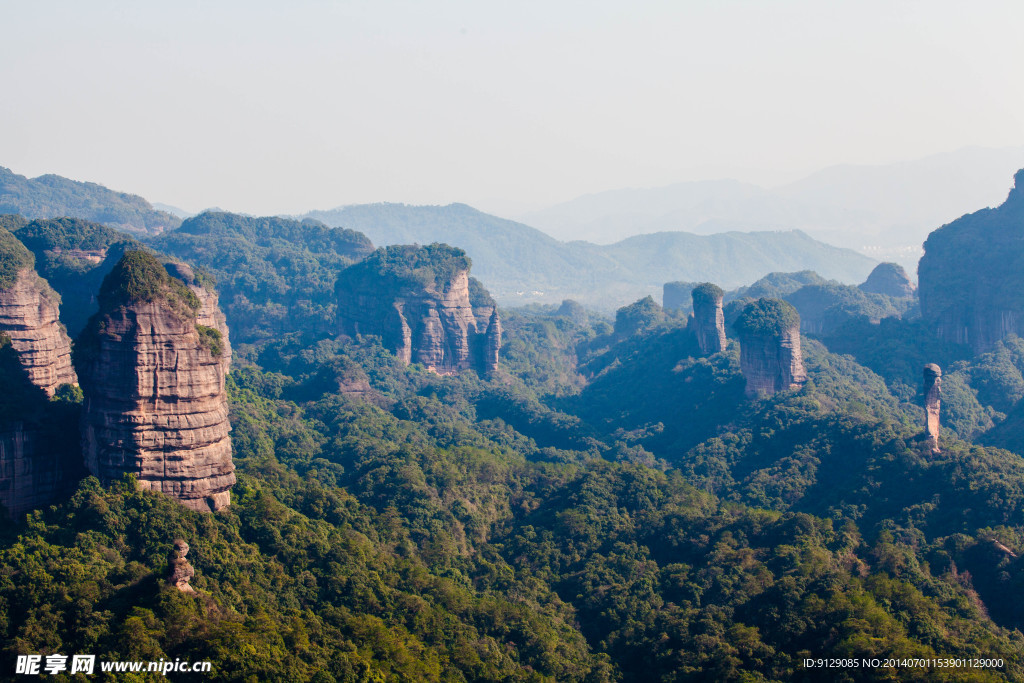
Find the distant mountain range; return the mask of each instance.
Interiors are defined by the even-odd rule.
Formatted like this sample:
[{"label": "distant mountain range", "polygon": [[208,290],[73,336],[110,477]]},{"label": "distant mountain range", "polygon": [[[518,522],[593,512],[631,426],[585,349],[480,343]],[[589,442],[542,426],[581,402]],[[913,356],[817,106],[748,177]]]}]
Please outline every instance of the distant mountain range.
[{"label": "distant mountain range", "polygon": [[582,242],[561,242],[530,226],[490,215],[463,204],[443,206],[412,206],[401,204],[369,204],[314,212],[304,215],[332,226],[350,228],[364,233],[377,245],[442,242],[465,249],[473,262],[473,275],[483,281],[500,304],[556,303],[569,297],[591,307],[609,311],[648,294],[660,298],[664,282],[677,280],[712,281],[728,289],[747,284],[769,272],[813,270],[827,278],[861,283],[877,262],[853,251],[824,244],[799,231],[730,232],[712,235],[697,235],[681,232],[665,232],[636,236],[608,246]]},{"label": "distant mountain range", "polygon": [[181,225],[181,219],[167,212],[158,210],[142,197],[114,191],[96,183],[75,181],[59,176],[50,174],[31,179],[14,173],[9,169],[0,167],[0,214],[16,213],[30,219],[67,217],[82,218],[137,235],[151,235]]},{"label": "distant mountain range", "polygon": [[[306,217],[320,220],[330,226],[349,228],[366,234],[375,245],[443,242],[464,249],[473,261],[473,275],[482,281],[503,306],[531,303],[558,303],[569,297],[595,309],[610,311],[649,294],[659,298],[665,281],[712,281],[727,289],[750,283],[769,272],[813,270],[827,278],[853,283],[863,281],[876,262],[851,250],[822,243],[797,230],[744,232],[733,231],[712,235],[699,235],[676,231],[639,235],[608,245],[560,241],[528,225],[490,215],[463,204],[443,206],[409,206],[402,204],[373,204],[310,212]],[[0,168],[0,213],[19,213],[29,218],[64,217],[82,218],[148,238],[179,226],[186,213],[169,205],[158,205],[162,212],[141,197],[113,191],[94,183],[79,182],[52,175],[31,179]]]},{"label": "distant mountain range", "polygon": [[922,243],[930,231],[980,207],[997,205],[1004,199],[1014,172],[1024,166],[1024,147],[992,149],[973,147],[908,162],[876,166],[840,165],[824,169],[796,182],[770,189],[732,180],[690,182],[649,189],[623,189],[585,195],[564,203],[516,217],[559,239],[611,243],[629,236],[660,231],[682,231],[705,234],[727,231],[798,229],[828,243],[852,248],[879,259],[899,261],[914,277]]}]

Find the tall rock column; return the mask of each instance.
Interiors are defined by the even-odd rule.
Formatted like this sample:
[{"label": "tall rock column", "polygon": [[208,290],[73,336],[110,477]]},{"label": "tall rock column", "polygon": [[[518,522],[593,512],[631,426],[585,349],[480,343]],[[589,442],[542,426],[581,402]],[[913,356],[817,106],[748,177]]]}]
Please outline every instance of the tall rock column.
[{"label": "tall rock column", "polygon": [[695,334],[702,354],[708,355],[720,352],[726,346],[725,320],[722,305],[724,293],[722,289],[711,283],[702,283],[693,289],[691,293],[693,304],[693,317],[689,320],[689,325]]},{"label": "tall rock column", "polygon": [[742,372],[746,380],[746,395],[751,398],[766,395],[771,395],[780,391],[797,388],[807,381],[807,377],[802,360],[799,331],[800,325],[799,315],[793,306],[781,300],[763,298],[748,305],[734,325],[739,335],[741,350],[740,359]]},{"label": "tall rock column", "polygon": [[[230,488],[235,481],[231,452],[225,379],[228,364],[224,355],[227,345],[226,332],[196,323],[204,302],[181,281],[172,278],[157,260],[143,251],[128,251],[104,280],[100,293],[100,312],[90,321],[77,346],[85,401],[81,431],[86,467],[105,483],[119,478],[125,473],[134,473],[141,487],[167,494],[193,510],[216,511],[230,503]],[[216,323],[217,315],[211,311],[209,320]]]},{"label": "tall rock column", "polygon": [[502,328],[499,315],[496,306],[490,316],[485,336],[483,351],[483,374],[489,377],[494,375],[498,368],[499,355],[502,339]]},{"label": "tall rock column", "polygon": [[940,416],[941,370],[937,364],[929,364],[924,367],[923,375],[924,381],[925,411],[926,415],[925,424],[925,434],[928,445],[933,453],[939,453]]}]

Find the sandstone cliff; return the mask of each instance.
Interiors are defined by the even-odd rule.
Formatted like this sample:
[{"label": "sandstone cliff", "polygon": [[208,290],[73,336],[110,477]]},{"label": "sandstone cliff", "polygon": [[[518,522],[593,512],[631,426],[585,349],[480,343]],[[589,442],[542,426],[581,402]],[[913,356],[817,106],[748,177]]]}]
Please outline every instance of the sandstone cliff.
[{"label": "sandstone cliff", "polygon": [[31,510],[47,506],[70,494],[76,483],[84,474],[77,443],[68,443],[65,438],[68,425],[50,416],[42,422],[0,422],[0,506],[12,517],[17,517]]},{"label": "sandstone cliff", "polygon": [[865,292],[885,295],[899,298],[910,297],[914,295],[915,289],[909,277],[903,267],[897,264],[885,262],[880,264],[873,269],[864,283],[859,285],[859,289]]},{"label": "sandstone cliff", "polygon": [[59,321],[58,296],[32,268],[32,255],[15,237],[5,230],[0,230],[0,261],[3,272],[0,276],[0,333],[8,338],[17,354],[30,382],[44,390],[51,397],[61,384],[77,384],[77,378],[71,364],[71,341]]},{"label": "sandstone cliff", "polygon": [[722,304],[724,293],[720,288],[711,283],[703,283],[692,289],[691,293],[693,304],[693,314],[689,321],[689,326],[695,335],[702,354],[708,355],[720,352],[726,346],[725,321]]},{"label": "sandstone cliff", "polygon": [[81,475],[81,458],[75,442],[67,439],[68,425],[76,422],[75,408],[49,401],[60,386],[78,384],[71,363],[70,341],[58,319],[57,296],[32,268],[33,256],[10,232],[0,228],[0,505],[9,515],[18,516],[29,510],[47,505],[67,493]]},{"label": "sandstone cliff", "polygon": [[994,343],[1011,334],[1024,335],[1024,202],[1024,169],[1015,174],[1015,186],[1004,203],[996,209],[985,209],[965,216],[932,232],[925,243],[925,252],[918,267],[920,300],[922,316],[942,339],[971,346],[976,353],[990,349]]},{"label": "sandstone cliff", "polygon": [[[194,292],[172,277],[156,259],[142,251],[128,251],[106,278],[100,293],[100,312],[93,318],[80,339],[76,351],[85,397],[83,417],[83,449],[87,468],[106,483],[127,473],[134,473],[142,487],[163,492],[195,510],[212,511],[228,506],[234,478],[225,387],[227,336],[215,328],[196,324],[203,305]],[[217,312],[208,311],[210,322],[217,322]]]},{"label": "sandstone cliff", "polygon": [[339,324],[343,333],[350,336],[365,335],[380,335],[384,345],[403,361],[420,363],[440,374],[450,374],[471,368],[486,374],[487,366],[480,360],[485,356],[486,330],[478,326],[478,315],[484,315],[471,304],[469,271],[470,261],[462,250],[439,244],[425,246],[393,246],[379,249],[366,259],[342,271],[337,284]]},{"label": "sandstone cliff", "polygon": [[35,256],[36,270],[61,295],[62,321],[74,339],[98,308],[97,295],[103,280],[127,249],[141,248],[140,244],[129,236],[105,226],[79,219],[61,218],[49,220],[35,220],[18,229],[16,235]]},{"label": "sandstone cliff", "polygon": [[939,453],[940,419],[941,370],[937,364],[929,364],[924,367],[923,376],[924,374],[925,418],[925,434],[927,443],[932,453]]},{"label": "sandstone cliff", "polygon": [[789,304],[779,300],[762,298],[746,306],[735,325],[740,340],[741,352],[741,370],[746,380],[746,396],[753,398],[799,387],[807,378],[803,365],[799,333],[800,325],[799,313]]}]

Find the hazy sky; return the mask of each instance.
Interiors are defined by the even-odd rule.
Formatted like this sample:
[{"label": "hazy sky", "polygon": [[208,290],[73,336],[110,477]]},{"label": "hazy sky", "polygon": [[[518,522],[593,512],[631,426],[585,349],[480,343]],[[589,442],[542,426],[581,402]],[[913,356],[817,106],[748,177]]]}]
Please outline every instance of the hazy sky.
[{"label": "hazy sky", "polygon": [[588,192],[727,176],[763,182],[780,181],[835,163],[885,163],[973,145],[1024,145],[1023,2],[722,1],[627,2],[252,2],[65,2],[0,0],[0,164],[29,177],[52,172],[195,210],[214,205],[252,213],[288,213],[372,201],[427,203],[467,202],[488,208],[545,205]]}]

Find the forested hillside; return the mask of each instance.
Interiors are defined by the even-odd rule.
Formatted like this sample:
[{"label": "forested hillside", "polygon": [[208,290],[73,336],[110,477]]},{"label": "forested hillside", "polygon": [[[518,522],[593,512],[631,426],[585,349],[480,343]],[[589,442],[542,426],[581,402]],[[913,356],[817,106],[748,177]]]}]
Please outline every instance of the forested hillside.
[{"label": "forested hillside", "polygon": [[180,219],[169,213],[157,210],[146,200],[136,195],[113,191],[96,183],[74,181],[57,175],[49,174],[29,179],[0,166],[0,214],[18,214],[32,219],[71,217],[97,222],[137,235],[155,234],[181,225]]},{"label": "forested hillside", "polygon": [[[444,376],[398,358],[374,334],[341,335],[334,315],[338,282],[384,283],[387,275],[435,286],[446,266],[477,269],[458,249],[384,249],[360,266],[373,247],[364,235],[313,223],[206,213],[149,242],[165,264],[172,256],[200,268],[216,283],[235,349],[227,385],[236,476],[230,506],[216,513],[194,512],[128,476],[106,487],[87,476],[70,497],[15,519],[0,531],[0,629],[6,662],[18,654],[92,652],[106,659],[209,659],[219,681],[498,681],[857,680],[1020,680],[1023,629],[1024,469],[1018,405],[1024,393],[1024,349],[1011,337],[983,356],[936,338],[911,316],[872,321],[858,309],[824,332],[802,338],[807,381],[797,390],[747,400],[735,330],[722,351],[703,357],[685,317],[646,298],[621,308],[613,321],[573,303],[502,310],[503,331],[498,372],[484,379],[473,368]],[[5,221],[40,260],[60,248],[115,250],[120,238],[89,223]],[[805,657],[950,657],[1003,659],[1001,668],[904,668],[845,673],[804,668]],[[933,361],[943,366],[941,454],[928,452],[922,437],[921,367]],[[167,583],[177,538],[188,541],[194,594]],[[69,391],[57,399],[73,431],[82,396]],[[469,287],[473,305],[489,305],[485,280]],[[84,268],[81,287],[91,290],[92,269]],[[70,266],[48,271],[72,280]]]}]

